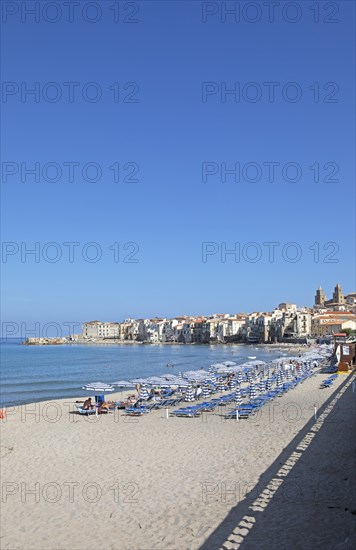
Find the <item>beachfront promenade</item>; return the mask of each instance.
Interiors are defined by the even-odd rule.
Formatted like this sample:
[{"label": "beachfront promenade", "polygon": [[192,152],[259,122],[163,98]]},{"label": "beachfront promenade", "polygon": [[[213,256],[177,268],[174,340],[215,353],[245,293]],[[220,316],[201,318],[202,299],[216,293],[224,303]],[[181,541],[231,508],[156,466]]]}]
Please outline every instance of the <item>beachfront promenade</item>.
[{"label": "beachfront promenade", "polygon": [[334,550],[354,548],[355,501],[354,444],[356,392],[353,387],[355,374],[338,375],[332,387],[321,390],[319,386],[325,375],[317,374],[266,405],[255,415],[245,420],[225,419],[221,410],[203,414],[198,418],[166,418],[165,410],[157,410],[138,418],[125,417],[120,411],[111,415],[87,418],[68,412],[73,402],[41,403],[13,409],[2,424],[2,549],[47,550],[51,548],[80,550],[99,547],[106,550],[196,549],[239,548],[247,549],[266,548],[277,550],[289,548],[300,550],[320,548]]}]

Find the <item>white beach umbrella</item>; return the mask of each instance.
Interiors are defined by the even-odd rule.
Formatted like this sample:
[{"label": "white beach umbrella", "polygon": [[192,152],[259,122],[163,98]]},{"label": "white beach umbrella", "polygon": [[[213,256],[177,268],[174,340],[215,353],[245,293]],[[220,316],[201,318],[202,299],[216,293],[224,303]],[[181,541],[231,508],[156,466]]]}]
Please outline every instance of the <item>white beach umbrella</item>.
[{"label": "white beach umbrella", "polygon": [[163,377],[162,378],[167,381],[174,380],[178,379],[177,378],[177,375],[171,374],[165,374],[161,376]]},{"label": "white beach umbrella", "polygon": [[282,388],[283,386],[283,377],[281,371],[279,371],[277,375],[277,379],[276,386],[278,388]]},{"label": "white beach umbrella", "polygon": [[130,382],[134,385],[139,384],[144,384],[146,382],[146,378],[135,378],[128,381]]},{"label": "white beach umbrella", "polygon": [[140,393],[139,394],[138,399],[145,400],[147,400],[149,397],[149,393],[146,386],[143,384],[140,389]]},{"label": "white beach umbrella", "polygon": [[250,401],[256,398],[257,397],[257,393],[255,387],[253,383],[251,383],[249,389],[249,397]]},{"label": "white beach umbrella", "polygon": [[190,402],[195,400],[195,394],[192,385],[188,385],[185,396],[185,401],[186,401]]},{"label": "white beach umbrella", "polygon": [[208,398],[210,394],[210,389],[208,384],[204,383],[202,389],[202,395],[204,398]]},{"label": "white beach umbrella", "polygon": [[114,387],[111,385],[106,383],[98,382],[95,382],[87,384],[81,388],[87,391],[97,392],[101,392],[106,393],[114,391]]},{"label": "white beach umbrella", "polygon": [[238,386],[235,391],[234,400],[236,405],[239,406],[242,404],[242,399],[241,392],[239,386]]},{"label": "white beach umbrella", "polygon": [[113,381],[112,386],[115,386],[119,388],[132,388],[133,386],[133,384],[131,382],[123,380],[119,380],[119,381],[114,382]]},{"label": "white beach umbrella", "polygon": [[220,378],[217,385],[217,389],[220,393],[221,392],[225,391],[225,385],[223,380],[221,379]]}]

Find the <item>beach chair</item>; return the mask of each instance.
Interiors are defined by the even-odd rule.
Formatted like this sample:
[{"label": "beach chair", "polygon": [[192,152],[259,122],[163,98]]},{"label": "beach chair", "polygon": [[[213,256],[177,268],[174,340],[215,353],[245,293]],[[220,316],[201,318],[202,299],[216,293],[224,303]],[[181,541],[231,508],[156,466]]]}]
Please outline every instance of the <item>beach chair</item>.
[{"label": "beach chair", "polygon": [[127,416],[141,416],[148,413],[151,409],[147,407],[143,406],[140,406],[136,407],[129,407],[124,409],[124,414]]},{"label": "beach chair", "polygon": [[184,409],[178,409],[169,414],[173,416],[191,418],[196,417],[200,415],[201,409],[199,408],[186,408]]},{"label": "beach chair", "polygon": [[236,414],[238,410],[238,417],[241,418],[247,418],[256,411],[260,407],[252,407],[245,405],[238,407],[231,411],[225,414],[225,418],[229,419],[236,419],[237,414]]},{"label": "beach chair", "polygon": [[96,414],[96,412],[95,408],[91,409],[83,409],[83,407],[79,405],[76,405],[76,407],[78,414],[85,415],[91,415]]},{"label": "beach chair", "polygon": [[330,387],[333,384],[334,380],[330,380],[329,379],[325,380],[321,383],[320,388],[321,389]]},{"label": "beach chair", "polygon": [[171,414],[175,416],[184,416],[189,417],[198,416],[202,411],[202,404],[201,404],[193,406],[189,406],[173,411]]}]

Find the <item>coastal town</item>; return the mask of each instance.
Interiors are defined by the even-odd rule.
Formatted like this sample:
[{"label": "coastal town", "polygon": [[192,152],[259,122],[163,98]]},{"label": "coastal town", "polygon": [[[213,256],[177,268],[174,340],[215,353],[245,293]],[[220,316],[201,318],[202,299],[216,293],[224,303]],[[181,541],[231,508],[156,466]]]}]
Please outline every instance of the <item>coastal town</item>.
[{"label": "coastal town", "polygon": [[112,343],[174,344],[230,344],[234,343],[253,344],[275,344],[279,343],[306,344],[319,340],[327,340],[336,334],[354,335],[356,331],[356,292],[344,294],[341,286],[337,284],[329,300],[321,287],[316,290],[313,307],[299,307],[295,304],[283,302],[270,312],[235,313],[237,314],[222,313],[203,316],[179,316],[172,318],[126,319],[122,322],[106,322],[95,320],[83,323],[81,334],[72,334],[62,338],[28,338],[24,343],[28,345],[83,344]]}]

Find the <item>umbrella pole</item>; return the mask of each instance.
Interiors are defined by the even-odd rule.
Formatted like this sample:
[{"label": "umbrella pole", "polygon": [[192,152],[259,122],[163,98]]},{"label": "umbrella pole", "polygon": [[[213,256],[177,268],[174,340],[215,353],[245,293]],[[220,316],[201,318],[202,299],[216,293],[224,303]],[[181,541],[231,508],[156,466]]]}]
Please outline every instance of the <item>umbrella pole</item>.
[{"label": "umbrella pole", "polygon": [[238,423],[239,419],[239,412],[237,408],[236,413],[236,420]]}]

